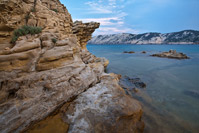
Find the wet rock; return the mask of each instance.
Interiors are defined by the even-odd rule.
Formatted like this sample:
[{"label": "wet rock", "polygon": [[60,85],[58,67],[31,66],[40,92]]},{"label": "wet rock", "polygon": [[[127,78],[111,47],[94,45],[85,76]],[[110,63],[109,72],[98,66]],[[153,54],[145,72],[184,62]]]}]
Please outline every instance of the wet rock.
[{"label": "wet rock", "polygon": [[189,58],[186,54],[182,53],[175,52],[177,51],[175,50],[171,50],[168,52],[164,52],[157,54],[150,55],[153,56],[165,58],[181,59],[189,59]]},{"label": "wet rock", "polygon": [[62,117],[61,119],[61,114],[55,114],[57,115],[53,115],[46,118],[46,119],[39,122],[30,128],[30,129],[26,131],[24,132],[31,133],[64,133],[68,131],[69,125],[67,123],[63,122]]},{"label": "wet rock", "polygon": [[133,88],[133,91],[136,93],[139,91],[138,88]]},{"label": "wet rock", "polygon": [[142,51],[143,54],[146,54],[146,51]]},{"label": "wet rock", "polygon": [[143,82],[142,82],[140,78],[134,78],[124,77],[127,79],[134,84],[135,84],[136,87],[141,88],[146,88],[146,84]]},{"label": "wet rock", "polygon": [[106,67],[107,67],[109,63],[109,62],[110,61],[105,58],[96,58],[95,62],[101,62],[105,68]]},{"label": "wet rock", "polygon": [[138,81],[134,81],[136,82],[133,81],[135,85],[138,87],[142,88],[146,88],[146,84],[144,82]]},{"label": "wet rock", "polygon": [[139,92],[139,88],[140,89],[146,88],[146,84],[143,82],[142,82],[140,78],[131,78],[127,76],[123,76],[120,78],[119,85],[125,90],[126,94],[131,96],[132,94],[137,93]]},{"label": "wet rock", "polygon": [[138,102],[126,95],[124,91],[119,87],[118,82],[117,75],[112,75],[114,74],[108,75],[106,74],[101,77],[102,81],[89,89],[85,92],[78,96],[76,100],[71,103],[64,115],[63,118],[66,122],[70,124],[69,133],[78,132],[103,132],[118,133],[122,132],[126,133],[133,132],[142,132],[144,125],[141,119],[142,111],[141,107]]}]

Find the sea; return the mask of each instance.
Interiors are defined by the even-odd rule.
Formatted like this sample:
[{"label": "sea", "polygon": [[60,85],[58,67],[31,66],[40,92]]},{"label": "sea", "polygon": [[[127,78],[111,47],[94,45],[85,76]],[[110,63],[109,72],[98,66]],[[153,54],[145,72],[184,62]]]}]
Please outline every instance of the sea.
[{"label": "sea", "polygon": [[[145,133],[199,133],[199,45],[134,45],[130,44],[120,45],[94,45],[90,44],[86,46],[90,52],[98,57],[104,57],[108,59],[110,63],[106,69],[107,73],[113,73],[120,74],[123,76],[127,76],[131,78],[139,78],[146,84],[146,88],[142,89],[139,89],[137,93],[133,92],[130,95],[141,103],[143,110],[143,115],[142,119],[145,124]],[[149,56],[155,53],[158,53],[171,50],[171,49],[185,54],[191,59],[182,59],[184,60],[155,57]],[[132,54],[123,53],[125,51],[133,51],[136,53]],[[142,53],[142,51],[146,51],[146,54]]]}]

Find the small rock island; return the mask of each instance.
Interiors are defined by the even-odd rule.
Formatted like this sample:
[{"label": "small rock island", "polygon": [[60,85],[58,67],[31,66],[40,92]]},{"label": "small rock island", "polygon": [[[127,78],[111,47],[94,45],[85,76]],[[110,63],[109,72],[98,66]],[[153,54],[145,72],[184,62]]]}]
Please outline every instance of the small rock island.
[{"label": "small rock island", "polygon": [[181,59],[190,59],[186,54],[182,53],[175,52],[177,51],[175,50],[169,50],[169,52],[164,52],[156,54],[150,55],[153,56],[165,58]]},{"label": "small rock island", "polygon": [[122,53],[125,53],[132,54],[136,52],[132,51],[125,51]]}]

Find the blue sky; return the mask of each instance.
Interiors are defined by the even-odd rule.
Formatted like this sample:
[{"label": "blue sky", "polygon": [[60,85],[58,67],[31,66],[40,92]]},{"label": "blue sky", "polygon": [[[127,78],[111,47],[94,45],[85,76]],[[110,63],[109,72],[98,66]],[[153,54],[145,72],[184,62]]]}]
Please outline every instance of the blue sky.
[{"label": "blue sky", "polygon": [[133,33],[158,32],[165,33],[179,31],[187,29],[199,30],[199,0],[60,0],[67,8],[72,15],[73,21],[77,20],[81,20],[84,22],[96,21],[102,23],[99,29],[95,31],[94,35],[104,34],[127,33]]}]

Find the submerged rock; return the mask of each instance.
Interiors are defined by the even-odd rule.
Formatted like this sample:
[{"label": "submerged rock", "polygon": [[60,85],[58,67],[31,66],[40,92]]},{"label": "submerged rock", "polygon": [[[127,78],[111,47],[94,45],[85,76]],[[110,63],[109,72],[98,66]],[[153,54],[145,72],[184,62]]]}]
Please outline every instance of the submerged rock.
[{"label": "submerged rock", "polygon": [[125,53],[132,54],[136,52],[132,51],[125,51],[122,53]]},{"label": "submerged rock", "polygon": [[164,52],[157,54],[150,55],[153,56],[167,58],[180,59],[189,59],[189,57],[185,54],[181,53],[177,53],[176,50],[171,50],[168,52]]},{"label": "submerged rock", "polygon": [[184,91],[183,93],[186,95],[191,96],[191,97],[199,99],[199,91]]},{"label": "submerged rock", "polygon": [[133,88],[134,92],[137,93],[139,91],[138,88]]},{"label": "submerged rock", "polygon": [[69,125],[62,120],[62,118],[61,113],[56,114],[51,116],[49,116],[45,119],[37,123],[28,130],[24,132],[28,133],[64,133],[68,131],[69,127]]},{"label": "submerged rock", "polygon": [[143,82],[142,82],[140,78],[131,78],[127,76],[122,76],[119,82],[119,84],[126,92],[126,94],[131,95],[133,93],[137,93],[139,92],[139,88],[140,89],[146,88],[146,84]]},{"label": "submerged rock", "polygon": [[125,78],[134,84],[135,84],[136,87],[141,88],[146,88],[146,84],[143,82],[142,82],[140,78],[130,78],[126,76]]}]

